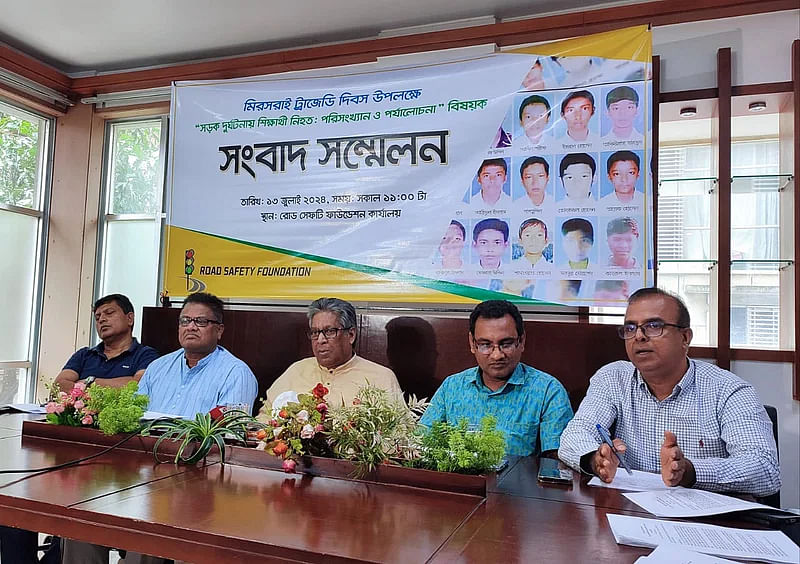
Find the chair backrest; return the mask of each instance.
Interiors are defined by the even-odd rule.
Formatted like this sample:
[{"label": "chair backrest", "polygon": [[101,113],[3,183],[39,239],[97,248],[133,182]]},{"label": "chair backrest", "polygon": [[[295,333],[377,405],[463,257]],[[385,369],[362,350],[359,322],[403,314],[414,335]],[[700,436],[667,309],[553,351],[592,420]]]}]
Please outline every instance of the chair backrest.
[{"label": "chair backrest", "polygon": [[[777,410],[774,406],[768,405],[764,405],[764,408],[772,423],[773,434],[776,446],[776,450],[779,458],[778,433],[778,417]],[[759,499],[760,502],[773,507],[780,508],[780,490],[777,492],[769,496]]]}]

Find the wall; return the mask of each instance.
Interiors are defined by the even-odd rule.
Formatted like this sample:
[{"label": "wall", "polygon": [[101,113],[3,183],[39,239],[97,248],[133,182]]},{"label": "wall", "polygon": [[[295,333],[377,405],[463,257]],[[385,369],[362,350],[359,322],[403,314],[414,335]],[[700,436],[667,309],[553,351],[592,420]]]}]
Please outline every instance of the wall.
[{"label": "wall", "polygon": [[653,31],[653,53],[662,57],[661,91],[666,92],[716,87],[716,58],[718,48],[730,47],[732,51],[732,85],[736,85],[791,81],[791,44],[798,36],[798,22],[800,18],[800,10],[787,11],[707,21],[655,27]]},{"label": "wall", "polygon": [[787,363],[773,363],[750,361],[733,361],[732,371],[755,387],[763,403],[775,406],[778,412],[779,432],[779,451],[782,475],[781,505],[785,508],[800,508],[800,433],[800,402],[792,400],[792,365]]}]

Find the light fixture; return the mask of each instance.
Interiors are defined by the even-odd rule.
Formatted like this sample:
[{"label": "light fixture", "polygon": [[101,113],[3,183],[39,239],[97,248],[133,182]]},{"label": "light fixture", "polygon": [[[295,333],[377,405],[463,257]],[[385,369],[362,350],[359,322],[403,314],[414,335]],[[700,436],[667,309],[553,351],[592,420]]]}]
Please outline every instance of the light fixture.
[{"label": "light fixture", "polygon": [[761,112],[767,110],[767,103],[764,101],[753,101],[748,106],[748,110],[751,112]]},{"label": "light fixture", "polygon": [[688,106],[690,107],[684,107],[680,109],[679,115],[682,117],[688,118],[689,117],[693,117],[697,115],[697,111],[696,107],[692,106]]}]

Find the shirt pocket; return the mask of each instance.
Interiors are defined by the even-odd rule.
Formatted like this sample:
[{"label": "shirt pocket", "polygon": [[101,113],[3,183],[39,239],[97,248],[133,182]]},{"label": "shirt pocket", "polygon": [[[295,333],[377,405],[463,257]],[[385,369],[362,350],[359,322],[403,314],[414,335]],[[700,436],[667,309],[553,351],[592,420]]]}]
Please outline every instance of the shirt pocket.
[{"label": "shirt pocket", "polygon": [[539,450],[538,436],[539,434],[539,424],[536,422],[513,422],[501,426],[507,437],[506,452],[509,454],[525,456],[533,453]]}]

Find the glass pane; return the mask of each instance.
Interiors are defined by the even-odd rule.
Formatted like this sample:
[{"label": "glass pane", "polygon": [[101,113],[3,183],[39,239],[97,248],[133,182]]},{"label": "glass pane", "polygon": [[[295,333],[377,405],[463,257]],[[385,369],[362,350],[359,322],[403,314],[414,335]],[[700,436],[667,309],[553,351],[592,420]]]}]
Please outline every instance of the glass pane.
[{"label": "glass pane", "polygon": [[153,121],[119,124],[112,125],[112,162],[109,189],[109,213],[120,214],[158,213],[161,211],[163,174],[160,158],[161,120]]},{"label": "glass pane", "polygon": [[25,396],[28,369],[24,368],[6,368],[0,367],[0,405],[11,403],[23,403]]},{"label": "glass pane", "polygon": [[763,265],[751,265],[755,268],[761,267],[763,271],[733,271],[731,277],[731,345],[760,348],[778,348],[780,341],[780,299],[779,272],[774,263],[769,271],[763,270]]},{"label": "glass pane", "polygon": [[711,191],[714,185],[711,181],[680,181],[662,183],[659,188],[658,209],[658,259],[663,260],[671,260],[684,259],[701,260],[713,258],[711,246]]},{"label": "glass pane", "polygon": [[37,218],[0,209],[0,239],[4,248],[0,254],[0,295],[0,336],[0,361],[13,361],[28,360],[29,352],[29,344],[34,296],[35,270],[37,263],[37,249],[39,222]]},{"label": "glass pane", "polygon": [[135,308],[136,321],[134,327],[134,334],[139,338],[141,329],[142,309],[143,305],[155,305],[155,295],[157,291],[157,279],[159,259],[159,223],[155,220],[145,220],[129,221],[108,221],[106,229],[105,248],[101,296],[113,293],[121,293],[129,297]]},{"label": "glass pane", "polygon": [[39,193],[41,148],[43,144],[45,121],[0,103],[0,202],[25,207],[38,209],[40,205]]},{"label": "glass pane", "polygon": [[659,287],[678,294],[685,302],[690,313],[693,336],[692,344],[700,346],[711,345],[710,324],[710,296],[711,274],[707,264],[685,263],[671,263],[659,265],[658,283]]}]

